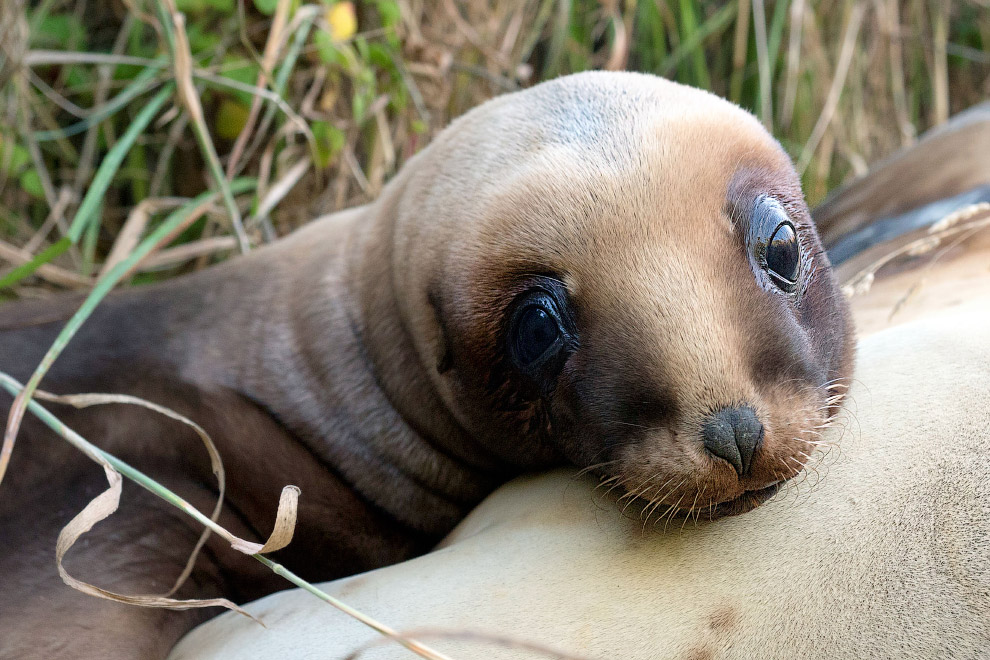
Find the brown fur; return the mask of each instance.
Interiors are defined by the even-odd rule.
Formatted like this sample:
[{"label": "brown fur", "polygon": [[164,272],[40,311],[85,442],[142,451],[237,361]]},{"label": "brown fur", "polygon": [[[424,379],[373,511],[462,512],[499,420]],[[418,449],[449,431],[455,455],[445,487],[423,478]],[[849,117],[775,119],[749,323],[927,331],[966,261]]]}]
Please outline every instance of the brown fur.
[{"label": "brown fur", "polygon": [[[231,499],[224,522],[245,534],[267,532],[280,485],[293,482],[303,489],[299,531],[293,544],[277,557],[306,578],[327,579],[394,562],[429,548],[493,488],[515,474],[564,462],[592,468],[658,505],[716,515],[741,512],[760,502],[751,492],[797,473],[812,437],[804,434],[828,418],[828,383],[849,374],[851,355],[847,316],[786,155],[750,115],[714,96],[651,77],[632,74],[581,74],[491,101],[459,120],[401,172],[374,204],[323,219],[263,250],[195,275],[114,295],[89,320],[42,385],[57,392],[105,391],[135,393],[189,415],[212,433],[228,468]],[[158,657],[203,614],[136,610],[83,598],[59,584],[49,555],[58,529],[93,495],[100,471],[31,422],[23,429],[8,479],[0,487],[0,529],[19,531],[3,550],[0,657],[18,657],[30,648],[47,657]],[[79,577],[122,590],[148,590],[147,574],[165,584],[179,569],[194,534],[190,523],[131,501],[71,556]],[[142,410],[59,412],[68,423],[112,452],[157,474],[166,469],[176,487],[205,499],[211,480],[191,438]],[[506,356],[507,311],[535,283],[566,297],[580,342],[547,392],[528,386]],[[756,194],[777,195],[788,210],[808,259],[797,294],[786,297],[763,281],[746,248],[747,212]],[[721,405],[753,405],[767,432],[746,477],[704,451],[699,438],[701,418]],[[60,326],[43,315],[63,313],[10,305],[0,311],[0,368],[24,379]],[[274,580],[215,542],[184,595],[223,594],[248,599],[275,588]]]}]

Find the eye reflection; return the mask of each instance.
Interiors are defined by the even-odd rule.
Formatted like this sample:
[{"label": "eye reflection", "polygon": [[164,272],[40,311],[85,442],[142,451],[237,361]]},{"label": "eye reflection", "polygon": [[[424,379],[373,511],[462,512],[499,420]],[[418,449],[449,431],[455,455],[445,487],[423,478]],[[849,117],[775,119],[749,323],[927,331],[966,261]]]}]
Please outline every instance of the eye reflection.
[{"label": "eye reflection", "polygon": [[795,282],[797,278],[799,265],[799,250],[795,231],[791,223],[783,223],[777,229],[773,235],[767,247],[766,257],[767,267],[771,273],[791,283]]}]

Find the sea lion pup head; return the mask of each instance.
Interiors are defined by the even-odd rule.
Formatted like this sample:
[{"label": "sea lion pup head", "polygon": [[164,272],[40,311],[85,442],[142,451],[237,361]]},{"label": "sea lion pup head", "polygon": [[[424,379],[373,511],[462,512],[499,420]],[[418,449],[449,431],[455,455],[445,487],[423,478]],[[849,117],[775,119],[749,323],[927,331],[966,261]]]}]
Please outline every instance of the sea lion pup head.
[{"label": "sea lion pup head", "polygon": [[778,483],[799,473],[837,402],[835,387],[851,370],[851,331],[847,310],[811,220],[793,166],[779,145],[749,113],[708,93],[642,74],[586,73],[562,78],[489,102],[455,122],[396,181],[392,194],[379,202],[391,209],[392,274],[403,322],[433,386],[462,427],[487,449],[524,468],[564,459],[615,479],[625,490],[669,509],[715,517],[749,510],[774,493]]}]

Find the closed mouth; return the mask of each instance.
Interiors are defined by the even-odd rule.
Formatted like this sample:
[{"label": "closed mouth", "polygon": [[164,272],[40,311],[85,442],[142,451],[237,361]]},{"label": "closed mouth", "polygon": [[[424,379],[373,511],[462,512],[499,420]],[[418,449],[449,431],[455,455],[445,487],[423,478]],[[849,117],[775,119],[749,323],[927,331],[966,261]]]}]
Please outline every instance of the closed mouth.
[{"label": "closed mouth", "polygon": [[784,481],[779,481],[760,489],[746,491],[737,497],[711,506],[707,511],[701,510],[699,518],[713,520],[725,517],[739,515],[750,511],[772,498],[779,490]]}]

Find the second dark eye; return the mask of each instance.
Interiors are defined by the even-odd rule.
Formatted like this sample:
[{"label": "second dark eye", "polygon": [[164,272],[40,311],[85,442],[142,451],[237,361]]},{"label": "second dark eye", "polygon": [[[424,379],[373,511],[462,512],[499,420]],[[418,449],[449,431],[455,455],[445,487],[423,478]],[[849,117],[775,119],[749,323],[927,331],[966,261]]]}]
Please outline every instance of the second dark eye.
[{"label": "second dark eye", "polygon": [[770,273],[790,283],[797,281],[799,266],[799,250],[796,233],[791,223],[782,223],[776,230],[767,246],[766,255],[767,267]]},{"label": "second dark eye", "polygon": [[555,319],[546,309],[538,305],[531,305],[522,310],[517,318],[512,339],[512,345],[514,356],[523,367],[531,365],[541,358],[557,341],[562,333]]},{"label": "second dark eye", "polygon": [[[784,207],[774,198],[767,196],[760,196],[755,200],[751,213],[747,241],[755,268],[762,270],[770,284],[787,294],[795,291],[802,271],[802,256],[797,230]],[[757,279],[762,275],[757,272]]]}]

